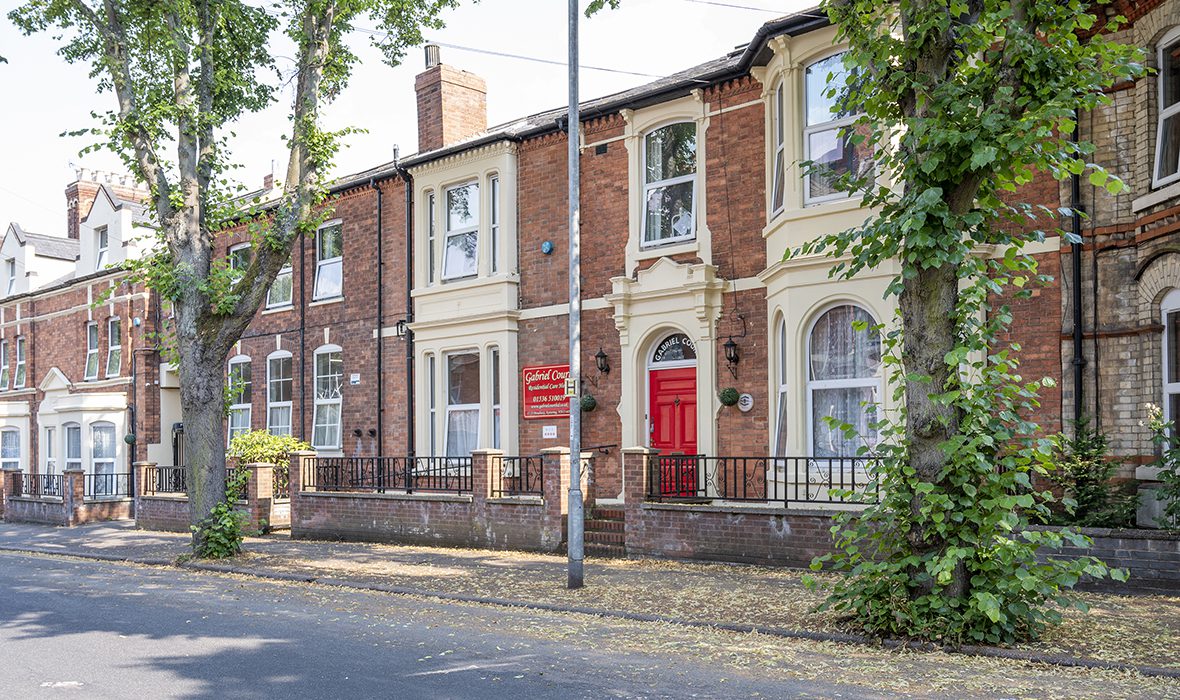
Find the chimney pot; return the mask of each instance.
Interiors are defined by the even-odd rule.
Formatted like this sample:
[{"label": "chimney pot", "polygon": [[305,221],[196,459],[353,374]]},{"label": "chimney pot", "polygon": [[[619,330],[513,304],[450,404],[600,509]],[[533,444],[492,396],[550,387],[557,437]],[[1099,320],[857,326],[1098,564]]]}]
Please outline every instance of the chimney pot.
[{"label": "chimney pot", "polygon": [[425,50],[425,68],[429,69],[441,63],[440,48],[437,44],[426,44],[424,48]]}]

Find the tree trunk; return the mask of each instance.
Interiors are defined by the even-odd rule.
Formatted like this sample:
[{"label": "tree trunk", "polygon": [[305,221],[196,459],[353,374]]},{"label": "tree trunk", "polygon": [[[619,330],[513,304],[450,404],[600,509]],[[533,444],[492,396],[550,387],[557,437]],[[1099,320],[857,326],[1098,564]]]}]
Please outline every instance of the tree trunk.
[{"label": "tree trunk", "polygon": [[[902,360],[906,375],[928,376],[931,381],[907,381],[905,394],[906,408],[905,430],[909,461],[921,481],[939,484],[948,458],[941,445],[959,430],[959,416],[955,406],[933,401],[930,396],[945,392],[955,369],[947,364],[945,356],[955,348],[957,305],[959,284],[957,266],[942,265],[935,268],[919,270],[915,276],[904,279],[899,303],[904,331]],[[917,555],[942,550],[946,545],[944,539],[921,528],[919,515],[925,496],[916,492],[911,501],[913,527],[909,534],[910,543]],[[960,565],[946,593],[954,597],[965,595],[967,584],[965,570]],[[929,592],[931,586],[927,583],[919,593]]]},{"label": "tree trunk", "polygon": [[[180,367],[180,393],[182,414],[184,421],[184,458],[188,471],[188,491],[191,524],[196,525],[225,497],[225,432],[224,397],[225,375],[223,358],[216,352],[200,357],[201,353],[208,350],[200,338],[193,338],[183,345]],[[194,532],[194,546],[198,544],[198,535]]]}]

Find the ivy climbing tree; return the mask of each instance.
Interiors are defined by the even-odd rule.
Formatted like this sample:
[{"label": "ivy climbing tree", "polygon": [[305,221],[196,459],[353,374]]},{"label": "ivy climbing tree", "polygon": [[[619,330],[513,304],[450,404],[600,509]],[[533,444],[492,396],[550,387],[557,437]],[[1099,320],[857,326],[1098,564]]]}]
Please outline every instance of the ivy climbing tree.
[{"label": "ivy climbing tree", "polygon": [[[440,13],[459,0],[279,0],[263,5],[234,0],[28,0],[7,16],[26,33],[51,32],[62,41],[58,54],[68,62],[89,65],[97,90],[113,93],[116,108],[98,117],[95,146],[111,149],[150,189],[159,241],[150,255],[132,263],[134,274],[171,303],[175,311],[174,348],[178,364],[191,515],[194,526],[203,522],[225,493],[224,403],[227,354],[249,323],[300,236],[311,233],[325,213],[326,181],[344,131],[330,132],[320,127],[320,110],[345,88],[358,58],[346,42],[353,22],[364,21],[379,30],[372,38],[387,64],[397,64],[408,48],[423,42],[422,29],[441,27]],[[287,133],[288,160],[280,200],[252,225],[253,256],[244,271],[232,271],[212,254],[219,231],[248,215],[229,181],[232,159],[226,145],[232,124],[246,114],[262,110],[278,98],[287,81],[295,88],[287,122],[274,130]],[[285,37],[295,45],[294,66],[278,71],[271,44]],[[198,552],[201,535],[198,527],[193,543]]]},{"label": "ivy climbing tree", "polygon": [[1051,494],[1035,490],[1033,476],[1046,473],[1051,446],[1033,421],[1041,380],[1019,375],[1018,344],[1004,341],[1012,314],[998,301],[1005,292],[1026,296],[1032,286],[1048,281],[1022,247],[1051,235],[1071,212],[1052,203],[1021,201],[1021,187],[1039,176],[1063,180],[1077,174],[1116,193],[1123,185],[1091,160],[1092,144],[1075,142],[1076,113],[1107,104],[1106,89],[1143,73],[1139,50],[1108,38],[1122,19],[1106,20],[1103,6],[1080,0],[899,0],[827,0],[823,6],[846,45],[844,80],[832,80],[830,91],[847,113],[860,115],[844,137],[872,166],[836,177],[838,187],[859,196],[870,215],[862,226],[815,240],[790,254],[835,256],[834,275],[846,278],[895,260],[902,270],[887,292],[897,300],[900,321],[884,329],[886,368],[898,411],[880,421],[880,501],[834,527],[839,550],[825,563],[848,574],[835,585],[825,604],[868,632],[951,642],[1011,643],[1033,637],[1060,617],[1061,605],[1082,605],[1070,592],[1081,576],[1125,575],[1090,557],[1037,561],[1036,552],[1085,541],[1078,534],[1030,531],[1028,525],[1046,518]]}]

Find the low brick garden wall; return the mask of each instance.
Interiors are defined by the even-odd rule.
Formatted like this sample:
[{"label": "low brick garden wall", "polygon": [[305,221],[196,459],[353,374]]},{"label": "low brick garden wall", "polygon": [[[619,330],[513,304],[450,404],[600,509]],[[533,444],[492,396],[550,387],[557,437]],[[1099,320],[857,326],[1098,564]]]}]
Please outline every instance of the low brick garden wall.
[{"label": "low brick garden wall", "polygon": [[60,496],[26,496],[20,482],[24,477],[20,471],[0,471],[0,516],[7,522],[22,522],[63,526],[71,526],[94,522],[131,519],[134,514],[134,501],[131,497],[115,498],[95,498],[89,499],[85,497],[85,474],[80,470],[67,470],[61,474]]},{"label": "low brick garden wall", "polygon": [[[187,495],[181,492],[160,492],[151,490],[151,484],[156,483],[150,472],[158,467],[153,463],[144,462],[134,464],[137,473],[136,488],[136,516],[137,526],[142,529],[181,532],[190,532],[190,510]],[[275,466],[267,464],[247,464],[237,468],[249,470],[250,475],[246,485],[246,498],[238,501],[238,510],[247,514],[249,521],[248,527],[254,531],[290,528],[290,499],[284,494],[275,494]]]},{"label": "low brick garden wall", "polygon": [[298,539],[353,540],[408,544],[556,552],[563,547],[563,526],[567,510],[569,449],[557,448],[544,451],[542,458],[541,494],[492,498],[494,468],[502,454],[493,450],[476,451],[472,457],[472,493],[373,493],[349,491],[318,491],[316,487],[310,454],[298,453],[292,456],[291,505],[291,536]]}]

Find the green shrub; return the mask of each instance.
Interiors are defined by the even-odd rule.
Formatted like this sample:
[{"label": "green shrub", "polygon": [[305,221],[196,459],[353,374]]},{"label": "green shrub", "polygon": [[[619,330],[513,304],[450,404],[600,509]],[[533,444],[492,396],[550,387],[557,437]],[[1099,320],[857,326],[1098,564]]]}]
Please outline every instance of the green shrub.
[{"label": "green shrub", "polygon": [[1147,407],[1149,418],[1149,427],[1152,433],[1152,439],[1160,453],[1153,465],[1159,468],[1158,478],[1162,484],[1157,490],[1157,495],[1165,504],[1162,514],[1157,520],[1157,525],[1162,528],[1171,529],[1180,527],[1180,440],[1175,440],[1175,425],[1173,421],[1164,421],[1161,408],[1150,403]]},{"label": "green shrub", "polygon": [[227,458],[238,460],[240,464],[262,463],[267,464],[286,464],[289,452],[312,449],[309,444],[290,435],[273,435],[263,430],[241,433],[232,439],[227,454]]},{"label": "green shrub", "polygon": [[1073,437],[1058,433],[1052,440],[1054,469],[1048,473],[1049,478],[1063,490],[1062,508],[1054,508],[1051,520],[1054,524],[1090,527],[1130,527],[1134,525],[1138,499],[1137,493],[1129,493],[1112,481],[1123,461],[1109,456],[1109,438],[1090,427],[1084,419],[1076,423]]},{"label": "green shrub", "polygon": [[246,534],[245,530],[249,518],[247,514],[235,509],[236,499],[234,495],[243,491],[249,478],[249,470],[238,470],[227,480],[226,489],[227,495],[223,501],[215,505],[208,516],[192,528],[196,537],[194,552],[198,558],[222,559],[234,556],[241,552],[241,545]]}]

